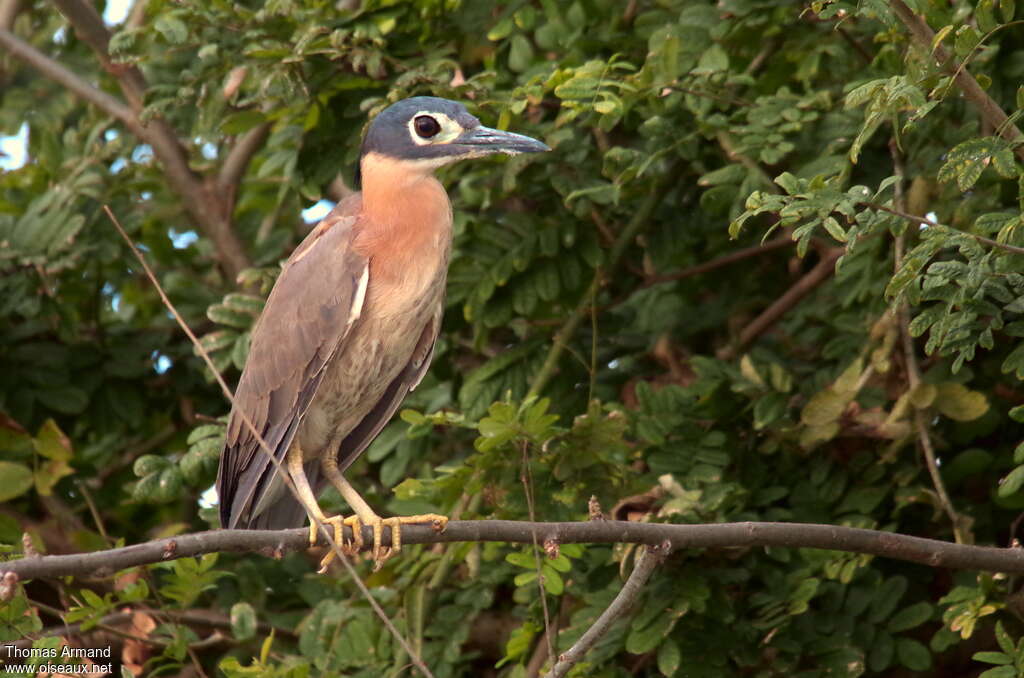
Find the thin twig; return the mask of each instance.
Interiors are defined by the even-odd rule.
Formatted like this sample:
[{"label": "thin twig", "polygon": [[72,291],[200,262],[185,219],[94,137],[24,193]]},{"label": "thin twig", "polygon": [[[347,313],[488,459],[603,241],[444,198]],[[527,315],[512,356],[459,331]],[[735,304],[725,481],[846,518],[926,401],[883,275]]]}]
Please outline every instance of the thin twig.
[{"label": "thin twig", "polygon": [[[104,205],[104,209],[110,219],[130,248],[158,293],[165,306],[172,314],[212,372],[226,397],[234,408],[234,395],[216,368],[210,356],[167,296],[152,270],[139,250],[130,238],[108,206]],[[416,666],[427,678],[434,677],[417,653],[413,652],[407,641],[397,630],[391,621],[370,594],[329,530],[322,528],[321,533],[365,596],[374,610],[398,642],[409,655]],[[244,410],[236,410],[244,424],[257,441],[262,451],[268,455],[268,459],[273,463],[277,472],[291,492],[298,496],[291,479],[281,466],[280,462],[269,447]]]},{"label": "thin twig", "polygon": [[676,272],[651,276],[644,281],[643,287],[648,287],[666,282],[675,281],[706,273],[750,258],[795,244],[790,235],[786,234],[758,245],[750,246]]},{"label": "thin twig", "polygon": [[864,61],[867,64],[871,64],[874,59],[873,55],[858,41],[845,30],[841,25],[837,25],[835,29],[840,35],[855,51]]},{"label": "thin twig", "polygon": [[716,136],[717,141],[729,160],[743,165],[757,176],[762,185],[766,187],[771,191],[777,190],[777,186],[774,182],[769,174],[753,159],[736,149],[731,137],[725,132],[721,131]]},{"label": "thin twig", "polygon": [[[813,548],[868,554],[918,563],[931,567],[1024,574],[1024,550],[959,544],[883,531],[822,524],[753,522],[684,525],[644,523],[612,520],[554,523],[494,520],[450,521],[442,534],[425,525],[406,525],[401,536],[404,544],[428,544],[462,542],[498,542],[532,544],[535,532],[543,542],[568,543],[631,543],[658,544],[668,539],[675,549],[690,548],[762,547]],[[217,552],[254,552],[272,555],[308,549],[308,527],[285,530],[215,530],[164,538],[120,548],[85,553],[28,557],[0,563],[0,580],[9,572],[19,580],[73,576],[106,577],[125,568]],[[364,542],[372,544],[372,528],[363,526]],[[383,546],[390,546],[390,532],[384,531]],[[344,538],[351,539],[351,531],[346,525]]]},{"label": "thin twig", "polygon": [[858,204],[869,208],[888,213],[912,222],[931,227],[942,228],[974,238],[980,242],[1014,254],[1024,254],[1024,248],[1003,243],[983,236],[958,229],[921,216],[911,214],[899,209],[892,208],[876,203],[862,202]]},{"label": "thin twig", "polygon": [[[954,508],[940,473],[934,447],[923,411],[919,408],[914,407],[914,425],[930,477],[940,504],[951,521],[956,543],[966,543],[965,536],[961,530],[962,521]],[[907,374],[908,390],[912,392],[921,384],[921,373],[916,354],[914,341],[909,329],[910,313],[909,305],[905,299],[898,304],[897,313],[901,342]],[[912,220],[914,215],[908,214],[903,186],[905,172],[902,155],[894,139],[890,143],[890,153],[893,159],[894,174],[897,178],[894,188],[894,202],[896,209],[882,209],[898,216]],[[905,233],[895,237],[894,248],[894,271],[901,269],[905,248]]]},{"label": "thin twig", "polygon": [[671,543],[665,542],[655,546],[649,545],[641,551],[641,556],[635,564],[632,572],[620,591],[614,599],[593,624],[570,649],[560,656],[546,678],[561,678],[604,636],[611,625],[626,613],[633,605],[653,571],[667,556],[671,550]]},{"label": "thin twig", "polygon": [[[163,611],[162,614],[173,621],[191,626],[202,626],[229,630],[233,628],[231,622],[227,617],[213,612],[197,611]],[[19,640],[5,642],[0,648],[9,646],[18,648],[31,647],[34,641],[44,638],[57,636],[66,637],[77,637],[93,633],[96,627],[83,632],[82,626],[85,622],[50,626]],[[128,612],[117,612],[102,617],[95,623],[107,626],[115,626],[130,622],[136,613],[150,614],[148,610],[139,609]],[[295,637],[294,631],[262,622],[258,622],[256,628],[260,632]],[[59,618],[63,617],[64,611],[32,601],[31,605],[39,608],[52,616]],[[9,655],[0,649],[0,658]]]},{"label": "thin twig", "polygon": [[[541,600],[544,626],[544,635],[549,656],[555,656],[555,640],[552,636],[552,629],[547,601],[547,595],[542,568],[542,562],[540,552],[540,545],[536,533],[534,533],[532,542],[538,586],[538,592]],[[536,522],[532,488],[532,474],[529,467],[528,444],[524,441],[522,445],[522,464],[521,481],[523,485],[527,503],[530,522]]]}]

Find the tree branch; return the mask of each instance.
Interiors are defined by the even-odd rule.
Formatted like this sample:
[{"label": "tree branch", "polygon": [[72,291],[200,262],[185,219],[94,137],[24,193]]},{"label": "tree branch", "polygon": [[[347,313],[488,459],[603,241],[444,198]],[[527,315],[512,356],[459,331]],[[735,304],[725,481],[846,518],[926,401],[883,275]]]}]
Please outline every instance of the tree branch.
[{"label": "tree branch", "polygon": [[671,550],[669,541],[656,546],[649,545],[641,551],[641,555],[635,564],[631,574],[615,598],[592,625],[569,650],[559,656],[557,662],[545,678],[562,678],[603,636],[611,626],[616,621],[632,607],[650,576],[658,565],[663,562]]},{"label": "tree branch", "polygon": [[972,237],[980,242],[1005,251],[1016,254],[1024,254],[1024,248],[999,242],[981,235],[968,232],[916,215],[908,213],[899,209],[890,208],[882,204],[867,202],[862,202],[858,204],[869,208],[888,213],[906,220],[925,226],[943,228]]},{"label": "tree branch", "polygon": [[737,250],[717,258],[676,272],[651,276],[642,285],[646,288],[661,283],[679,280],[709,272],[732,264],[750,258],[779,249],[792,246],[795,242],[788,233],[772,240],[756,245]]},{"label": "tree branch", "polygon": [[721,352],[722,359],[730,359],[736,355],[737,351],[751,342],[770,327],[789,310],[795,306],[815,288],[834,274],[836,261],[846,252],[841,246],[825,252],[817,265],[800,279],[742,330],[736,344]]},{"label": "tree branch", "polygon": [[8,30],[0,28],[0,46],[17,59],[37,70],[49,79],[64,87],[78,97],[96,106],[112,117],[127,125],[132,132],[142,137],[143,131],[130,108],[114,97],[88,84],[73,72],[23,41]]},{"label": "tree branch", "polygon": [[262,147],[269,134],[271,125],[268,121],[249,130],[237,139],[221,166],[217,181],[219,190],[231,196],[232,203],[238,187],[252,158]]},{"label": "tree branch", "polygon": [[[617,521],[557,522],[553,523],[497,520],[451,521],[441,534],[427,526],[410,525],[403,527],[402,544],[425,544],[459,542],[500,542],[532,544],[534,538],[555,543],[634,543],[656,545],[668,540],[674,550],[690,548],[765,547],[814,548],[866,554],[919,563],[931,567],[1024,574],[1024,549],[972,546],[874,530],[822,524],[751,522],[687,525],[661,524]],[[108,576],[125,568],[216,552],[257,552],[274,557],[308,548],[309,528],[274,531],[248,530],[215,530],[159,539],[131,546],[88,553],[29,557],[0,563],[0,581],[69,576]],[[364,542],[372,544],[372,528],[363,526]],[[389,531],[385,531],[383,545],[390,545]],[[351,533],[346,526],[345,541],[351,540]]]},{"label": "tree branch", "polygon": [[20,0],[0,0],[0,29],[9,30],[13,25],[14,21],[22,8]]},{"label": "tree branch", "polygon": [[[983,120],[1000,134],[1006,140],[1012,142],[1021,141],[1022,134],[1018,127],[1010,121],[1004,111],[984,90],[963,64],[959,64],[951,58],[947,50],[940,44],[934,47],[934,56],[948,74],[953,75],[954,81],[967,99],[975,106]],[[915,13],[901,0],[890,0],[889,4],[893,11],[909,31],[914,41],[927,53],[931,54],[935,33],[923,18]],[[1014,150],[1019,159],[1024,160],[1024,146],[1017,146]]]},{"label": "tree branch", "polygon": [[213,187],[208,188],[188,164],[188,154],[175,132],[166,121],[158,117],[143,125],[137,118],[143,107],[146,84],[141,72],[136,66],[112,63],[107,50],[110,34],[94,7],[80,0],[54,0],[54,4],[69,21],[76,32],[96,53],[104,69],[115,75],[129,106],[86,84],[70,71],[8,32],[0,36],[0,43],[13,55],[78,96],[94,104],[126,125],[133,133],[150,146],[163,167],[169,184],[181,199],[183,208],[212,242],[225,271],[233,281],[243,269],[251,266],[244,247],[233,230],[230,211],[220,193]]},{"label": "tree branch", "polygon": [[53,0],[53,3],[71,24],[77,36],[89,45],[99,58],[104,69],[117,77],[118,83],[135,112],[142,110],[146,84],[142,74],[136,66],[125,64],[115,64],[110,58],[108,50],[110,34],[102,18],[93,5],[81,0]]}]

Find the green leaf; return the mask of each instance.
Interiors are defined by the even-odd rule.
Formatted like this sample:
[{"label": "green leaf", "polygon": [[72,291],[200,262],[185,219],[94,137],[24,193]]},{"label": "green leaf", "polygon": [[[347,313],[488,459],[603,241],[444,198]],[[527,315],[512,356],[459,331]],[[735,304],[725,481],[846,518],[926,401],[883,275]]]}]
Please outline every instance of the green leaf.
[{"label": "green leaf", "polygon": [[898,638],[896,642],[896,654],[901,664],[912,671],[926,671],[931,667],[932,661],[931,654],[926,646],[915,640],[908,638]]},{"label": "green leaf", "polygon": [[682,659],[681,652],[677,643],[668,637],[658,648],[657,661],[658,668],[662,675],[667,676],[674,676],[680,667]]},{"label": "green leaf", "polygon": [[975,7],[975,17],[979,30],[984,33],[988,33],[998,26],[998,22],[995,16],[995,4],[994,0],[980,0]]},{"label": "green leaf", "polygon": [[248,110],[226,116],[220,123],[220,130],[226,134],[240,134],[249,130],[266,121],[266,115],[257,110]]},{"label": "green leaf", "polygon": [[89,400],[87,393],[80,388],[70,385],[51,385],[53,386],[42,387],[35,391],[36,396],[43,404],[52,409],[65,414],[80,414],[87,407]]},{"label": "green leaf", "polygon": [[934,404],[939,411],[946,416],[957,421],[972,421],[982,416],[987,412],[989,407],[987,399],[983,393],[970,390],[962,384],[950,382],[946,382],[937,385],[937,393]]},{"label": "green leaf", "polygon": [[23,464],[5,461],[0,461],[0,501],[8,501],[15,498],[28,491],[33,485],[33,474],[31,469]]},{"label": "green leaf", "polygon": [[961,191],[966,191],[973,187],[983,171],[992,162],[992,157],[1000,151],[1002,142],[992,137],[970,139],[956,146],[948,153],[945,164],[941,167],[938,173],[939,182],[946,182],[955,178]]},{"label": "green leaf", "polygon": [[887,625],[889,631],[893,633],[897,633],[914,628],[927,621],[931,617],[933,608],[927,601],[920,601],[896,612],[890,619]]},{"label": "green leaf", "polygon": [[1013,21],[1015,16],[1015,0],[999,0],[998,4],[1001,18],[1004,23],[1009,23]]},{"label": "green leaf", "polygon": [[232,633],[236,640],[242,641],[247,640],[255,636],[256,628],[256,615],[254,609],[249,603],[244,602],[235,603],[231,608],[230,613],[230,618]]},{"label": "green leaf", "polygon": [[1015,468],[1000,481],[997,492],[1000,497],[1008,497],[1016,493],[1024,483],[1024,465],[1020,465]]},{"label": "green leaf", "polygon": [[154,24],[155,30],[159,33],[170,43],[176,45],[182,44],[188,39],[188,29],[185,23],[173,15],[167,14],[163,14],[157,18]]},{"label": "green leaf", "polygon": [[1013,664],[1013,657],[1001,652],[984,651],[982,652],[977,652],[971,657],[976,661],[992,664],[1003,665]]},{"label": "green leaf", "polygon": [[534,53],[532,45],[528,39],[522,34],[517,34],[512,37],[511,41],[508,66],[514,72],[521,72],[529,68],[533,60]]}]

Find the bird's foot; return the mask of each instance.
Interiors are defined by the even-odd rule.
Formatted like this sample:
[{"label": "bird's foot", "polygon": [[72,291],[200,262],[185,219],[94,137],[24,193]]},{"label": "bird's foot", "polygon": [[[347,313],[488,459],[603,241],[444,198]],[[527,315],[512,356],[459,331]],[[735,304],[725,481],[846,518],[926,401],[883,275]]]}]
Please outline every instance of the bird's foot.
[{"label": "bird's foot", "polygon": [[[318,573],[325,574],[329,565],[334,559],[336,555],[335,545],[346,556],[356,555],[363,547],[363,539],[360,520],[357,516],[350,516],[346,518],[340,515],[319,520],[320,524],[329,525],[333,528],[334,535],[333,544],[330,544],[327,552],[321,561]],[[345,542],[342,529],[346,525],[351,528],[353,537],[351,541]],[[315,543],[318,526],[315,522],[311,527],[311,543]]]},{"label": "bird's foot", "polygon": [[[401,531],[401,526],[408,524],[430,524],[436,532],[443,532],[449,520],[447,516],[436,514],[422,514],[418,515],[383,518],[375,515],[365,521],[373,530],[373,540],[372,557],[374,564],[374,571],[379,570],[387,560],[396,555],[401,549],[402,544]],[[391,545],[385,549],[382,543],[383,531],[384,527],[391,527]]]}]

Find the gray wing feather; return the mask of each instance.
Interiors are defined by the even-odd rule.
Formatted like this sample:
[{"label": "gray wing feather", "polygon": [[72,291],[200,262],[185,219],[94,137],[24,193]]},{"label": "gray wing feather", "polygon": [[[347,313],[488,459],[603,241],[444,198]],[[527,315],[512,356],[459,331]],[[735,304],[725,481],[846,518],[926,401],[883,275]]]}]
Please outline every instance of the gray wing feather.
[{"label": "gray wing feather", "polygon": [[440,312],[431,320],[423,330],[412,355],[405,368],[394,378],[377,404],[347,436],[342,442],[338,451],[339,469],[344,470],[365,450],[390,420],[408,393],[418,385],[429,368],[440,324]]},{"label": "gray wing feather", "polygon": [[[264,492],[282,490],[280,477],[275,480],[276,468],[240,415],[244,411],[277,459],[282,462],[303,417],[323,378],[325,366],[345,339],[361,310],[368,274],[368,261],[351,248],[357,203],[348,200],[334,209],[307,237],[286,262],[253,332],[249,356],[238,386],[221,457],[217,483],[222,527],[283,527],[301,525],[306,513],[291,495],[281,495],[285,505],[275,506],[274,515],[255,516],[251,513]],[[316,468],[307,469],[315,482]]]}]

